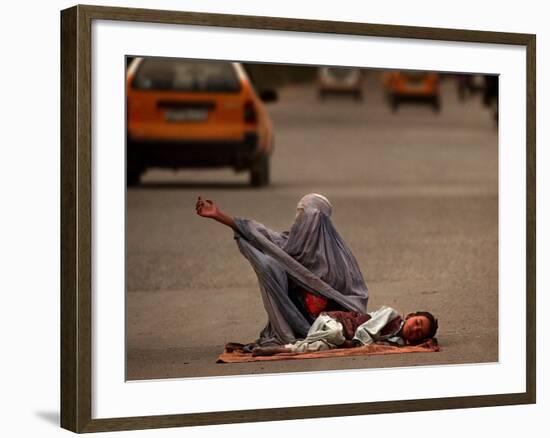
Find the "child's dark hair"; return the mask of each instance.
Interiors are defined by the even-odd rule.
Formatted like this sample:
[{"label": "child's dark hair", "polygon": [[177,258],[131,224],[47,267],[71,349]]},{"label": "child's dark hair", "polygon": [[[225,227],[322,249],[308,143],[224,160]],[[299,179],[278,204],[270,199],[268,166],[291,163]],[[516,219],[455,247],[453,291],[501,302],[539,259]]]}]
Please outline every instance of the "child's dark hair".
[{"label": "child's dark hair", "polygon": [[406,319],[416,316],[423,316],[427,318],[430,322],[430,330],[426,339],[430,339],[434,338],[438,328],[438,321],[430,312],[424,311],[416,311],[418,312],[411,313],[406,316]]}]

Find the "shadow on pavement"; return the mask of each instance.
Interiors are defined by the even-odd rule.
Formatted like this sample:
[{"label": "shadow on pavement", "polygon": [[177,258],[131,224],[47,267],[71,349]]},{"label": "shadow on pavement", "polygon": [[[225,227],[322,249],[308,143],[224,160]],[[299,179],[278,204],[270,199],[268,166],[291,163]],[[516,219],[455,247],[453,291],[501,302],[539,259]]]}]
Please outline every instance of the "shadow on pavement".
[{"label": "shadow on pavement", "polygon": [[60,424],[60,416],[59,412],[55,411],[37,411],[39,412],[35,412],[35,415],[47,423],[57,426],[61,425]]}]

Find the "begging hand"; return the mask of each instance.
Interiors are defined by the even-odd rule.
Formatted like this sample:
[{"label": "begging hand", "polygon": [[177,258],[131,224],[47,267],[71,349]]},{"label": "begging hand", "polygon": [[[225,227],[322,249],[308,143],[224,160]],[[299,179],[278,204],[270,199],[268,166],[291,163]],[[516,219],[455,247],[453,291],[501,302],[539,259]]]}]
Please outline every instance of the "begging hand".
[{"label": "begging hand", "polygon": [[198,199],[196,203],[196,211],[198,215],[205,217],[214,218],[218,216],[219,210],[216,204],[211,200],[203,200],[201,196],[198,196]]}]

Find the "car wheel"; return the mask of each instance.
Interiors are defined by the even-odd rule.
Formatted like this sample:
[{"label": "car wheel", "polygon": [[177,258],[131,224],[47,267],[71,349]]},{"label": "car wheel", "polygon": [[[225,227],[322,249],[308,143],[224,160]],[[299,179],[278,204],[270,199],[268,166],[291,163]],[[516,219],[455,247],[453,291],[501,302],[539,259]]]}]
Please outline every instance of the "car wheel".
[{"label": "car wheel", "polygon": [[141,174],[140,169],[136,166],[131,166],[129,165],[127,169],[127,186],[136,186],[140,184],[140,180]]},{"label": "car wheel", "polygon": [[399,102],[397,97],[396,96],[392,96],[390,100],[391,111],[394,113],[397,112],[399,106]]},{"label": "car wheel", "polygon": [[134,154],[129,154],[131,155],[127,155],[127,167],[126,171],[127,175],[126,174],[127,180],[127,186],[134,186],[139,185],[142,171],[142,167],[138,157]]},{"label": "car wheel", "polygon": [[265,154],[261,154],[250,170],[250,184],[255,187],[259,187],[264,186],[269,184],[270,180],[270,159],[269,155]]},{"label": "car wheel", "polygon": [[139,185],[142,171],[144,170],[141,163],[140,155],[139,151],[136,147],[136,145],[127,138],[126,143],[126,180],[127,186],[134,186]]},{"label": "car wheel", "polygon": [[433,108],[434,112],[435,112],[439,113],[441,110],[441,106],[439,98],[434,98],[433,103]]}]

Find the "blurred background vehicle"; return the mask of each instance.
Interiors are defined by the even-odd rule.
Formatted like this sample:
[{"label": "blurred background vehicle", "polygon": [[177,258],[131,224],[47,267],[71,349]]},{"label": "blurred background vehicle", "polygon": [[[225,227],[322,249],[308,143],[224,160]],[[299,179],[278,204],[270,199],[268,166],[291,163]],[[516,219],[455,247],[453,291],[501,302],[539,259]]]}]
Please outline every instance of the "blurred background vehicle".
[{"label": "blurred background vehicle", "polygon": [[319,98],[324,99],[327,95],[334,94],[346,94],[352,96],[357,100],[363,100],[362,85],[362,76],[360,68],[320,67],[318,71],[318,78],[317,82]]},{"label": "blurred background vehicle", "polygon": [[389,72],[384,75],[384,84],[386,92],[392,111],[397,111],[401,103],[406,102],[412,102],[427,103],[432,105],[434,111],[439,112],[441,108],[439,82],[439,74],[430,72],[400,71]]},{"label": "blurred background vehicle", "polygon": [[495,124],[495,126],[498,126],[498,98],[499,88],[498,75],[482,74],[456,74],[457,91],[460,102],[463,102],[468,99],[479,95],[483,106],[487,107],[492,113]]},{"label": "blurred background vehicle", "polygon": [[485,88],[486,84],[485,80],[485,76],[481,74],[457,74],[457,90],[459,98],[462,101],[471,96],[482,93]]},{"label": "blurred background vehicle", "polygon": [[499,84],[497,75],[484,75],[484,86],[483,90],[482,101],[484,106],[489,108],[493,114],[493,118],[495,122],[495,126],[498,127],[498,102]]},{"label": "blurred background vehicle", "polygon": [[277,101],[277,92],[267,89],[258,95],[241,64],[228,62],[157,58],[135,58],[130,62],[127,72],[127,185],[139,184],[141,175],[149,168],[155,167],[176,169],[185,168],[232,167],[235,172],[250,171],[250,185],[255,186],[268,185],[270,180],[270,159],[274,146],[274,139],[272,123],[263,103]]}]

